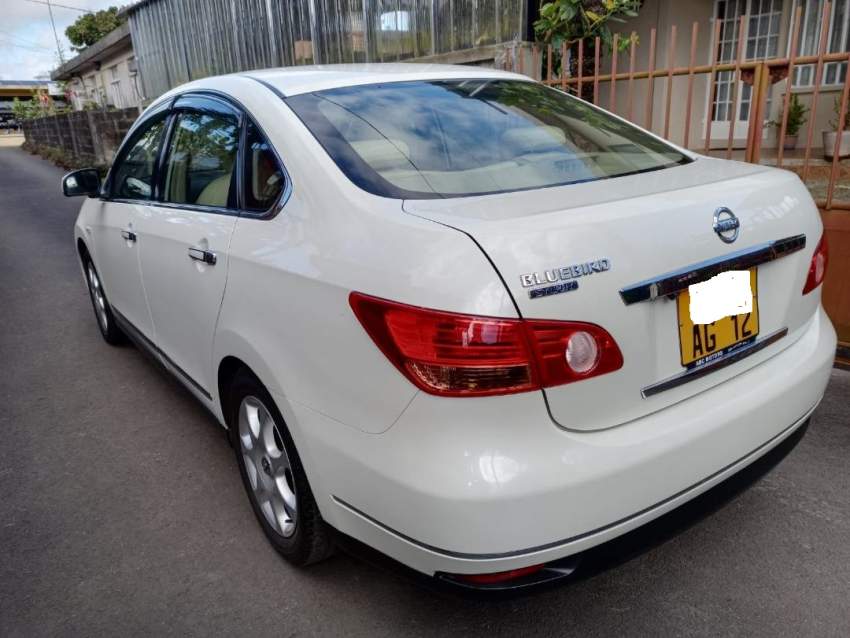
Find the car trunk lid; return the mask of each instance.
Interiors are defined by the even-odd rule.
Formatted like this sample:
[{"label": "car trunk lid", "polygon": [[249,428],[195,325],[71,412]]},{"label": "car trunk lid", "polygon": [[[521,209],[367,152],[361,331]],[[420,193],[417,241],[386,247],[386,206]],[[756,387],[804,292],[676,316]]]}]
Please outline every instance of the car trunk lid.
[{"label": "car trunk lid", "polygon": [[[482,248],[504,280],[524,318],[583,321],[600,325],[611,333],[623,353],[624,366],[616,372],[544,390],[552,418],[563,427],[579,430],[599,430],[628,422],[707,389],[755,365],[790,344],[794,334],[813,313],[817,305],[801,295],[807,264],[822,229],[810,196],[794,174],[765,167],[700,157],[688,164],[642,174],[559,187],[479,197],[405,201],[404,210],[465,232]],[[646,285],[642,291],[656,299],[639,300],[620,293],[669,273],[689,272],[693,266],[752,252],[765,249],[767,262],[757,266],[757,296],[760,324],[757,340],[776,335],[776,342],[730,365],[659,392],[645,390],[684,373],[679,342],[679,320],[675,295],[663,295],[666,289]],[[714,229],[714,212],[726,206],[740,222],[739,237],[732,243],[723,242]],[[780,254],[770,253],[777,240],[791,240],[794,247]],[[786,328],[791,337],[778,338]],[[548,288],[549,295],[535,294]]]}]

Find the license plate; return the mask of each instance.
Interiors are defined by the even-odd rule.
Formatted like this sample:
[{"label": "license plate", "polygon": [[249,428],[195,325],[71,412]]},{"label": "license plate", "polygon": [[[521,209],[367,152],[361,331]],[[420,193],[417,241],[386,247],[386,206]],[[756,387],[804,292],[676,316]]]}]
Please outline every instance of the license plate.
[{"label": "license plate", "polygon": [[[681,361],[682,366],[690,368],[705,364],[730,352],[755,339],[759,331],[759,322],[757,284],[757,269],[752,267],[749,271],[750,285],[752,293],[752,311],[741,314],[733,314],[709,323],[694,323],[691,318],[691,294],[693,286],[677,295],[677,304]],[[710,281],[697,285],[710,287],[721,282]],[[722,295],[723,290],[714,290]]]}]

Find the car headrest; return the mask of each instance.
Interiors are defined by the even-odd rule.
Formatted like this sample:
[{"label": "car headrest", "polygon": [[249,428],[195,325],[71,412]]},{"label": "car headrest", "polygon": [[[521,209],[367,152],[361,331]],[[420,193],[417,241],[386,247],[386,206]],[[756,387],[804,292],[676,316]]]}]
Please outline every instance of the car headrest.
[{"label": "car headrest", "polygon": [[563,130],[555,126],[529,126],[509,129],[502,136],[503,144],[519,154],[534,152],[560,147],[566,143],[566,136]]},{"label": "car headrest", "polygon": [[227,173],[211,181],[200,193],[195,203],[200,205],[221,206],[226,206],[231,182],[231,173]]},{"label": "car headrest", "polygon": [[378,139],[355,141],[350,143],[355,152],[375,170],[379,172],[395,169],[405,169],[410,168],[409,153],[409,145],[402,140],[382,138]]}]

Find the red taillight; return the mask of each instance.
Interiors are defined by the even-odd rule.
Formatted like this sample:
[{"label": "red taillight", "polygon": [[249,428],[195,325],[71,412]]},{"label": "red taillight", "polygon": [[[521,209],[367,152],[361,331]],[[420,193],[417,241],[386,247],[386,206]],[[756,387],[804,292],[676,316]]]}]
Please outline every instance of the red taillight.
[{"label": "red taillight", "polygon": [[432,394],[447,396],[481,396],[521,392],[559,385],[595,376],[618,369],[622,366],[622,355],[612,337],[598,325],[576,322],[507,319],[451,313],[415,307],[353,292],[348,300],[356,316],[379,348],[400,371],[419,388]]},{"label": "red taillight", "polygon": [[828,247],[826,234],[824,233],[815,250],[811,260],[807,278],[802,293],[805,295],[820,285],[824,279],[828,264]]},{"label": "red taillight", "polygon": [[541,564],[500,572],[485,574],[453,574],[448,577],[452,580],[477,585],[489,585],[507,582],[513,580],[539,572],[545,567],[545,564]]},{"label": "red taillight", "polygon": [[597,325],[580,322],[533,320],[521,320],[527,329],[534,352],[542,387],[551,387],[577,381],[617,370],[623,366],[622,355],[615,341],[607,331]]}]

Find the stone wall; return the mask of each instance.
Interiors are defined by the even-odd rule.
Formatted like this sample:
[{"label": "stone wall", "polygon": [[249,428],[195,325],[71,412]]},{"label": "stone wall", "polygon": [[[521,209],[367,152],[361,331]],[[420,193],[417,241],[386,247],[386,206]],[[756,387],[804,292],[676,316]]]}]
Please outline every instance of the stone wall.
[{"label": "stone wall", "polygon": [[136,107],[118,110],[106,110],[77,111],[23,121],[23,128],[27,144],[36,148],[46,147],[63,151],[77,165],[105,166],[111,162],[122,140],[140,113]]}]

